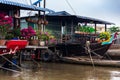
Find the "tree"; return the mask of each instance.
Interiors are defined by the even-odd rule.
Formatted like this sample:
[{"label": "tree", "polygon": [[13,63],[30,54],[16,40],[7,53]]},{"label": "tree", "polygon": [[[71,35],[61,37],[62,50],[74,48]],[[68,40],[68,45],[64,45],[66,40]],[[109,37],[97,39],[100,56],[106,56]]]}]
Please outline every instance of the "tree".
[{"label": "tree", "polygon": [[119,27],[114,26],[110,28],[109,29],[110,33],[120,32],[118,31],[120,31]]}]

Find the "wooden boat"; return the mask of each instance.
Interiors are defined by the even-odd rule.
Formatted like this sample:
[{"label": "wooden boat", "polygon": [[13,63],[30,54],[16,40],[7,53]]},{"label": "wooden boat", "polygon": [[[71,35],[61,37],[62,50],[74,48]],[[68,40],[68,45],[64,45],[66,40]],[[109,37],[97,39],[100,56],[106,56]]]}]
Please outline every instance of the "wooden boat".
[{"label": "wooden boat", "polygon": [[89,55],[89,52],[88,52],[90,49],[90,54],[93,55],[103,56],[109,48],[110,46],[110,44],[105,45],[101,45],[101,43],[94,43],[90,44],[90,48],[88,51],[88,48],[86,46],[79,43],[61,43],[56,45],[56,49],[59,50],[62,56],[85,56]]},{"label": "wooden boat", "polygon": [[[77,34],[77,36],[76,34],[72,41],[70,41],[63,43],[59,43],[55,45],[55,50],[59,51],[59,55],[63,57],[70,56],[87,56],[91,54],[93,56],[97,56],[101,57],[104,56],[107,51],[112,43],[114,39],[114,38],[117,34],[112,35],[112,36],[109,42],[100,43],[96,42],[95,43],[95,38],[96,36],[91,35],[93,36],[91,36],[87,34],[86,36],[86,34],[84,35]],[[88,41],[89,41],[89,43],[85,43]]]},{"label": "wooden boat", "polygon": [[97,59],[93,58],[92,61],[90,58],[80,57],[62,57],[61,60],[62,61],[66,63],[78,64],[85,65],[89,65],[102,66],[115,67],[120,67],[120,60],[109,60],[101,59]]},{"label": "wooden boat", "polygon": [[109,49],[106,54],[107,54],[110,59],[115,60],[120,60],[120,49]]}]

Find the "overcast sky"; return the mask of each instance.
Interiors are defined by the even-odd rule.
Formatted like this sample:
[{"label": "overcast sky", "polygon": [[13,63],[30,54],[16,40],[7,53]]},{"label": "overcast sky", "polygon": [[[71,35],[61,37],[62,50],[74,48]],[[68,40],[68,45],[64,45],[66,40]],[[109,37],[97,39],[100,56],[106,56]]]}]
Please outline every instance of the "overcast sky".
[{"label": "overcast sky", "polygon": [[[66,11],[71,14],[75,15],[75,14],[77,15],[90,17],[104,20],[115,23],[116,25],[120,26],[120,0],[69,0],[65,1],[67,0],[46,0],[46,7],[53,10],[57,12],[58,11]],[[21,2],[26,4],[30,4],[30,0],[20,0],[16,2]],[[68,1],[71,5],[73,9],[73,11],[70,7],[67,2]],[[31,0],[32,2],[32,3],[38,0]],[[10,0],[13,1],[17,1],[15,0]]]}]

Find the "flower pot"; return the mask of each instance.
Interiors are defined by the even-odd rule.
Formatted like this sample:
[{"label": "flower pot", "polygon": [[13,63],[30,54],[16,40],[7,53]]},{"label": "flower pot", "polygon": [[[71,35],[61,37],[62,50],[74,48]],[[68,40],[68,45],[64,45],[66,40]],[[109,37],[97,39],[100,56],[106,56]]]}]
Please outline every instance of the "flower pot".
[{"label": "flower pot", "polygon": [[38,46],[39,41],[37,40],[30,40],[29,42],[29,46],[30,45]]},{"label": "flower pot", "polygon": [[45,41],[40,41],[40,46],[45,46]]},{"label": "flower pot", "polygon": [[6,42],[6,40],[0,40],[0,46],[4,46]]}]

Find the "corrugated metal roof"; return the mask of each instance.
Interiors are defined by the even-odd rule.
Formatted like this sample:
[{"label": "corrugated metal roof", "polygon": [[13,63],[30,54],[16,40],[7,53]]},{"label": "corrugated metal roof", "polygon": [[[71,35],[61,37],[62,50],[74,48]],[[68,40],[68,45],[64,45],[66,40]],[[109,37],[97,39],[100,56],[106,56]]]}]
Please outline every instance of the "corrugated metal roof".
[{"label": "corrugated metal roof", "polygon": [[[78,22],[86,22],[86,23],[96,23],[96,24],[109,24],[110,25],[115,23],[108,22],[108,21],[100,20],[101,19],[91,18],[92,17],[78,16],[78,15],[71,15],[71,14],[69,14],[68,12],[65,11],[55,12],[54,13],[49,13],[49,14],[47,14],[47,16],[52,16],[52,17],[56,17],[57,18],[58,17],[58,18],[63,18],[63,19],[66,19],[71,17],[71,19],[76,19]],[[60,16],[60,17],[59,17]]]},{"label": "corrugated metal roof", "polygon": [[83,19],[84,20],[90,22],[88,23],[92,23],[93,21],[93,23],[104,24],[110,24],[108,25],[114,24],[114,23],[102,20],[94,18],[82,16],[75,16],[78,18],[78,21],[81,21],[79,19]]},{"label": "corrugated metal roof", "polygon": [[40,10],[47,11],[50,13],[54,13],[55,11],[52,10],[47,8],[36,7],[34,6],[36,10]]},{"label": "corrugated metal roof", "polygon": [[5,0],[0,0],[0,4],[2,4],[14,6],[20,7],[20,9],[24,9],[33,10],[39,11],[40,10],[41,11],[45,11],[52,12],[54,11],[46,8],[42,8],[31,5],[24,4],[16,2]]},{"label": "corrugated metal roof", "polygon": [[71,14],[65,11],[62,11],[58,12],[49,13],[46,15],[51,15],[64,16],[71,16]]}]

